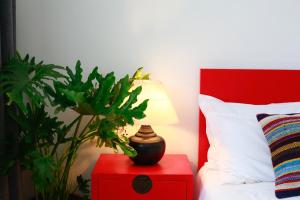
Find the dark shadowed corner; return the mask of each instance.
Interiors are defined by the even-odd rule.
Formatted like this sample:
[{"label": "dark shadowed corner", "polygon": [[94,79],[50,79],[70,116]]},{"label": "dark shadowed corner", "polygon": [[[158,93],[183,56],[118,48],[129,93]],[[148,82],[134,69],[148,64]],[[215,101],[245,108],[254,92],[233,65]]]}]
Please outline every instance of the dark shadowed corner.
[{"label": "dark shadowed corner", "polygon": [[[16,51],[16,27],[15,23],[16,19],[16,0],[0,0],[0,34],[1,38],[0,45],[1,45],[0,52],[0,67],[8,61],[10,57],[14,55]],[[11,171],[8,176],[4,177],[0,177],[0,199],[7,200],[21,200],[23,195],[21,189],[21,173],[20,166],[16,165]],[[9,135],[16,139],[17,133],[17,129],[12,120],[8,116],[7,112],[4,106],[5,104],[5,100],[3,96],[0,96],[0,137],[1,141]],[[5,145],[0,145],[1,150],[6,149]],[[16,152],[17,145],[12,149]]]}]

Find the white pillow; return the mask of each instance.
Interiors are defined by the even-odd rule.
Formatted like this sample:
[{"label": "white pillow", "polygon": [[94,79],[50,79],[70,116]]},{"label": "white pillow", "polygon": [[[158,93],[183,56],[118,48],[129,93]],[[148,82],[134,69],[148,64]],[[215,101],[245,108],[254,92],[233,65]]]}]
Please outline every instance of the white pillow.
[{"label": "white pillow", "polygon": [[210,145],[208,152],[208,161],[207,165],[218,170],[220,174],[220,182],[224,184],[227,183],[235,184],[259,182],[264,181],[274,181],[275,179],[274,173],[272,165],[270,151],[261,128],[258,123],[255,115],[261,113],[275,114],[296,113],[300,113],[300,102],[271,104],[265,105],[258,105],[235,103],[227,103],[210,96],[200,94],[199,99],[199,106],[205,117],[207,127],[206,131]]}]

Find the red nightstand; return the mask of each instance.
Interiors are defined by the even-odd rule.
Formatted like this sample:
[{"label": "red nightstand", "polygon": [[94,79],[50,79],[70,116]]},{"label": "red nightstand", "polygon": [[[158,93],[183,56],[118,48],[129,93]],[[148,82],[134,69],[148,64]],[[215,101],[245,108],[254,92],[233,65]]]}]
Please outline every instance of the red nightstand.
[{"label": "red nightstand", "polygon": [[151,166],[136,166],[127,156],[118,154],[101,154],[95,166],[92,175],[92,200],[158,200],[166,200],[170,199],[175,200],[192,200],[193,190],[193,174],[188,160],[185,155],[165,155],[158,164]]}]

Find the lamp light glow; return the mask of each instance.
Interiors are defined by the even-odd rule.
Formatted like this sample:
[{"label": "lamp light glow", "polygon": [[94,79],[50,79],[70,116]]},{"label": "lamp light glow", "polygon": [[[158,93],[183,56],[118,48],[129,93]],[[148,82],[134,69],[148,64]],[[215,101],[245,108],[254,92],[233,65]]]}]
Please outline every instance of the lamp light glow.
[{"label": "lamp light glow", "polygon": [[142,125],[167,125],[174,124],[178,122],[178,118],[174,108],[171,101],[168,96],[161,82],[157,81],[147,80],[138,80],[134,82],[134,87],[142,86],[142,91],[138,98],[137,105],[146,99],[149,99],[147,108],[145,112],[146,116],[146,117],[140,120],[137,120],[136,123]]}]

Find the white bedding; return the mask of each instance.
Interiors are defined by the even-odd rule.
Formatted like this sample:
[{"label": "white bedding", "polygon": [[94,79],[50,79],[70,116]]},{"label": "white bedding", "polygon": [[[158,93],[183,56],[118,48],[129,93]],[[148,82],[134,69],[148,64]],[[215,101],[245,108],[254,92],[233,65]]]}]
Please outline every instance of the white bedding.
[{"label": "white bedding", "polygon": [[[211,169],[205,165],[197,174],[197,179],[196,190],[200,189],[200,193],[199,200],[277,200],[274,191],[274,182],[266,182],[242,184],[220,184],[218,180],[219,176],[218,171]],[[283,200],[300,200],[300,197],[293,197],[291,198],[286,198]]]}]

